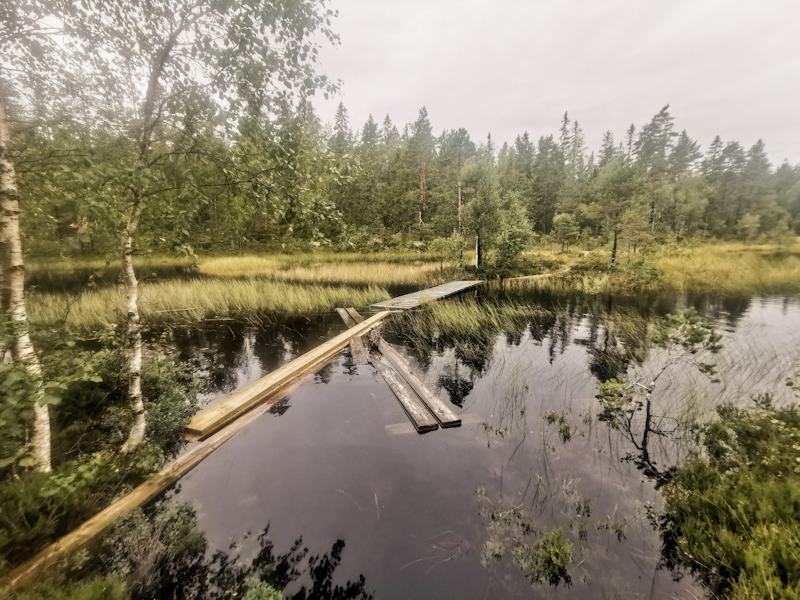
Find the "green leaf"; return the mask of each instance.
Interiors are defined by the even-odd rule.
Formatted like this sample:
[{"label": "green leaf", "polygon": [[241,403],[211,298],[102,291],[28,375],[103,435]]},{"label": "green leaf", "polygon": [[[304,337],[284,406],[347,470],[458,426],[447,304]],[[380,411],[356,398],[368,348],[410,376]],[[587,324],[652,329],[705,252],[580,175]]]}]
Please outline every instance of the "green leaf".
[{"label": "green leaf", "polygon": [[61,397],[50,394],[46,394],[37,402],[41,405],[58,405],[61,401]]}]

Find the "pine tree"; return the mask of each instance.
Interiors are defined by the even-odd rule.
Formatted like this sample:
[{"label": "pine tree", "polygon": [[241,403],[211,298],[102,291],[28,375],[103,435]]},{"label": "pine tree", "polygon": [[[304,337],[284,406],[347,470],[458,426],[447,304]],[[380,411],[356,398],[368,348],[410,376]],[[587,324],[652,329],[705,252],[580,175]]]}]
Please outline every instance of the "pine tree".
[{"label": "pine tree", "polygon": [[368,119],[362,129],[361,142],[362,148],[369,152],[374,152],[379,141],[378,125],[373,119],[372,115],[370,114]]},{"label": "pine tree", "polygon": [[349,118],[347,110],[341,101],[337,108],[334,123],[334,135],[332,141],[332,146],[335,151],[340,154],[347,154],[351,149],[351,144],[352,134],[349,127]]},{"label": "pine tree", "polygon": [[399,133],[396,127],[392,122],[388,114],[387,114],[383,122],[381,133],[381,139],[384,144],[391,145],[399,139]]},{"label": "pine tree", "polygon": [[603,137],[598,167],[602,168],[614,159],[617,154],[617,150],[615,146],[613,134],[609,129],[604,133]]},{"label": "pine tree", "polygon": [[672,151],[669,156],[669,173],[675,178],[688,172],[693,171],[697,162],[702,156],[699,144],[689,138],[687,133],[684,129],[679,136]]},{"label": "pine tree", "polygon": [[674,118],[668,113],[669,105],[666,105],[643,127],[638,136],[635,145],[637,161],[651,177],[661,177],[669,172],[669,155],[674,143],[673,138],[677,136],[673,129]]},{"label": "pine tree", "polygon": [[571,122],[568,116],[568,112],[565,111],[561,124],[560,130],[559,145],[562,156],[568,157],[570,140],[571,136],[569,127]]}]

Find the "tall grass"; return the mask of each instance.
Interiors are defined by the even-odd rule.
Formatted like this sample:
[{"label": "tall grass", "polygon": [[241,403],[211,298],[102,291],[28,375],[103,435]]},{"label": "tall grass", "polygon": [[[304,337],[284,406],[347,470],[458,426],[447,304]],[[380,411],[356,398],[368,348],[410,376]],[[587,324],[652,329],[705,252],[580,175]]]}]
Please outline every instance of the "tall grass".
[{"label": "tall grass", "polygon": [[800,243],[786,246],[772,245],[749,245],[730,243],[692,246],[669,245],[656,248],[646,254],[638,253],[632,256],[630,264],[624,253],[618,254],[617,268],[613,274],[609,272],[610,253],[606,250],[596,250],[589,256],[578,260],[572,270],[565,274],[547,278],[508,282],[511,286],[554,291],[580,291],[586,293],[614,292],[619,293],[686,291],[727,293],[795,293],[800,291]]},{"label": "tall grass", "polygon": [[200,262],[199,269],[204,274],[223,277],[256,277],[272,281],[282,281],[296,283],[316,283],[350,285],[426,285],[439,282],[444,275],[438,263],[417,259],[413,261],[397,260],[388,260],[382,255],[313,254],[296,256],[270,255],[208,258]]},{"label": "tall grass", "polygon": [[[302,286],[254,279],[236,280],[218,280],[195,279],[187,281],[176,280],[141,284],[140,313],[146,324],[155,325],[196,322],[211,318],[226,317],[255,320],[267,312],[290,315],[328,312],[336,307],[347,306],[361,307],[390,298],[385,290],[372,286],[362,289],[337,286],[309,285]],[[32,322],[41,325],[62,324],[68,328],[77,331],[95,331],[113,323],[122,323],[124,319],[124,293],[119,287],[88,290],[80,294],[32,293],[29,298],[29,310]]]}]

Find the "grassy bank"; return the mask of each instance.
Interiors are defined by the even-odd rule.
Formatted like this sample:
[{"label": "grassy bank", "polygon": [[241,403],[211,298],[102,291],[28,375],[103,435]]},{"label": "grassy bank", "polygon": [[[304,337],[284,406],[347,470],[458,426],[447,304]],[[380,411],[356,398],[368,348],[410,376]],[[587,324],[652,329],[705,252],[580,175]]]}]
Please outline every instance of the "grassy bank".
[{"label": "grassy bank", "polygon": [[427,255],[405,255],[389,258],[385,255],[321,254],[297,255],[264,255],[208,258],[200,261],[199,268],[203,274],[224,277],[256,277],[268,280],[295,283],[317,283],[347,285],[417,285],[421,286],[434,285],[452,279],[450,269],[441,269],[440,264]]},{"label": "grassy bank", "polygon": [[[265,312],[292,315],[328,312],[337,307],[348,306],[360,307],[390,298],[386,291],[377,287],[362,289],[338,286],[312,285],[298,285],[254,279],[176,280],[141,284],[140,309],[143,320],[149,325],[158,325],[196,322],[211,318],[228,317],[255,320]],[[124,294],[118,286],[89,290],[79,294],[67,294],[32,292],[29,297],[29,312],[34,325],[64,325],[72,331],[95,331],[113,323],[122,323],[124,318]]]},{"label": "grassy bank", "polygon": [[578,291],[586,293],[614,292],[618,293],[694,291],[724,293],[794,293],[800,291],[800,243],[789,245],[749,245],[732,243],[691,246],[665,245],[644,253],[632,254],[629,261],[625,252],[619,252],[616,272],[609,273],[610,253],[607,249],[596,250],[587,256],[578,258],[570,272],[556,277],[517,281],[510,285],[553,291]]}]

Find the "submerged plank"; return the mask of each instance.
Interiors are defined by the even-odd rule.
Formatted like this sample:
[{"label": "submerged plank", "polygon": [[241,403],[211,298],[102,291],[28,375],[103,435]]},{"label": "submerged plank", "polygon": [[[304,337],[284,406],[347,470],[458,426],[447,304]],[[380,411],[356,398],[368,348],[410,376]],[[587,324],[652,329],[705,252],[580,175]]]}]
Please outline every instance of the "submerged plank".
[{"label": "submerged plank", "polygon": [[113,525],[116,520],[132,509],[144,505],[165,491],[220,446],[263,414],[329,363],[334,357],[330,357],[327,361],[320,362],[283,386],[260,405],[198,444],[174,462],[68,534],[52,544],[24,563],[14,569],[0,581],[0,596],[4,597],[19,586],[33,581],[47,569],[74,555],[78,551],[90,545]]},{"label": "submerged plank", "polygon": [[[353,358],[357,364],[367,364],[368,360],[367,359],[366,351],[363,340],[360,336],[350,338],[349,343]],[[336,310],[347,326],[351,328],[356,326],[357,322],[351,316],[349,312],[350,309],[336,308]]]},{"label": "submerged plank", "polygon": [[416,430],[420,433],[436,430],[438,426],[436,421],[409,386],[405,382],[402,378],[378,352],[369,354],[370,361],[382,376],[394,393]]},{"label": "submerged plank", "polygon": [[377,335],[377,347],[383,355],[412,388],[434,416],[443,428],[456,427],[461,426],[461,420],[424,382],[420,376],[413,372],[409,363],[402,355],[382,338]]},{"label": "submerged plank", "polygon": [[325,342],[313,350],[299,357],[257,381],[194,416],[186,429],[187,435],[203,439],[229,422],[258,404],[288,382],[319,363],[333,357],[347,345],[351,338],[363,335],[379,324],[390,312],[384,311]]},{"label": "submerged plank", "polygon": [[371,307],[383,309],[406,310],[418,307],[423,303],[429,301],[436,301],[475,288],[483,282],[481,281],[454,281],[452,282],[398,297],[383,302],[372,304]]},{"label": "submerged plank", "polygon": [[360,323],[364,321],[364,317],[363,317],[355,310],[356,309],[351,307],[345,309],[353,320],[356,322],[354,323]]}]

